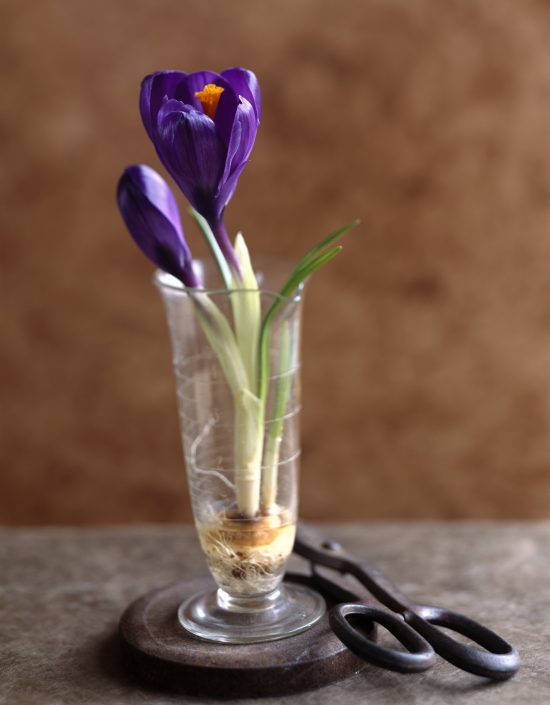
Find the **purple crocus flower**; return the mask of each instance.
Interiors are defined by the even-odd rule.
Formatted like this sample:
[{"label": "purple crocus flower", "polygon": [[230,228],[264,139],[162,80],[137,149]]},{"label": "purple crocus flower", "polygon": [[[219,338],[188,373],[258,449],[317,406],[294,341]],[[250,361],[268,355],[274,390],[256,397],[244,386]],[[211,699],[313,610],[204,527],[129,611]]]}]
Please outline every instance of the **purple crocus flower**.
[{"label": "purple crocus flower", "polygon": [[258,82],[253,72],[236,66],[219,74],[209,71],[204,71],[188,74],[177,71],[160,71],[147,76],[142,83],[140,99],[140,111],[145,128],[155,147],[162,162],[195,209],[207,220],[229,264],[238,271],[239,267],[223,223],[223,212],[235,189],[239,177],[247,161],[254,143],[260,119],[261,101]]},{"label": "purple crocus flower", "polygon": [[185,286],[195,288],[201,285],[193,270],[191,253],[184,237],[178,208],[171,189],[161,176],[151,168],[145,165],[134,165],[125,169],[118,183],[117,198],[119,208],[126,225],[132,237],[143,253],[159,267],[179,279]]}]

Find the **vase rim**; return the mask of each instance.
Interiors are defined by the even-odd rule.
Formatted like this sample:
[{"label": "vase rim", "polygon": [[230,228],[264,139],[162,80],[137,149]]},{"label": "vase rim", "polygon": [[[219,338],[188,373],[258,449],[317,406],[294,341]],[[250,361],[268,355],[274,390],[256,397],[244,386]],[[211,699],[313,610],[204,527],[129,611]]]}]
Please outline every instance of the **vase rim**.
[{"label": "vase rim", "polygon": [[265,289],[259,287],[258,290],[246,288],[238,288],[229,290],[220,285],[215,287],[201,287],[199,288],[187,287],[177,278],[161,269],[157,269],[154,273],[153,278],[153,282],[157,287],[161,289],[177,291],[187,294],[198,293],[210,295],[226,295],[229,293],[258,293],[276,298],[288,303],[299,303],[302,299],[305,283],[300,283],[293,296],[285,296],[269,288]]}]

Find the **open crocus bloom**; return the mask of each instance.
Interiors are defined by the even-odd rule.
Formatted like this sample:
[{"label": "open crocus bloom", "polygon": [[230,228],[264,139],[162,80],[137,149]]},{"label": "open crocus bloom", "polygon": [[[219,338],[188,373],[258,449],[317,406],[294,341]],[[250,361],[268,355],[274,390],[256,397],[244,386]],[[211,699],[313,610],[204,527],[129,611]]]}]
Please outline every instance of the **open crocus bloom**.
[{"label": "open crocus bloom", "polygon": [[140,111],[145,128],[154,145],[163,164],[193,206],[210,224],[230,264],[235,265],[234,254],[222,224],[222,214],[234,191],[239,177],[248,159],[254,143],[259,123],[261,107],[260,91],[256,77],[252,72],[243,68],[235,67],[218,74],[209,70],[188,74],[177,71],[156,72],[146,77],[141,84]]}]

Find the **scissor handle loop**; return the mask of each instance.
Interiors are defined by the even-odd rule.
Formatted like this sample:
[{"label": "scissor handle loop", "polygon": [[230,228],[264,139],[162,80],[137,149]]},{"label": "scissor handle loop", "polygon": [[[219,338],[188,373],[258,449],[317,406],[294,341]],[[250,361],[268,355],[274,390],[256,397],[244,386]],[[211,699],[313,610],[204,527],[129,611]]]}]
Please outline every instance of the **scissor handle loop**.
[{"label": "scissor handle loop", "polygon": [[[430,644],[401,618],[389,612],[359,603],[337,605],[329,611],[329,622],[332,629],[342,642],[353,652],[372,663],[398,672],[420,672],[429,669],[435,662],[435,654]],[[363,632],[356,628],[362,623],[364,627],[372,629],[372,624],[376,623],[384,627],[405,647],[406,651],[388,648],[375,643]],[[349,618],[354,618],[352,623]]]},{"label": "scissor handle loop", "polygon": [[[490,629],[466,616],[446,609],[430,606],[416,606],[403,614],[404,620],[410,625],[430,643],[439,655],[459,668],[481,676],[498,680],[508,679],[516,673],[521,663],[518,652],[511,645]],[[436,627],[445,627],[470,639],[482,648],[473,647],[458,641]]]}]

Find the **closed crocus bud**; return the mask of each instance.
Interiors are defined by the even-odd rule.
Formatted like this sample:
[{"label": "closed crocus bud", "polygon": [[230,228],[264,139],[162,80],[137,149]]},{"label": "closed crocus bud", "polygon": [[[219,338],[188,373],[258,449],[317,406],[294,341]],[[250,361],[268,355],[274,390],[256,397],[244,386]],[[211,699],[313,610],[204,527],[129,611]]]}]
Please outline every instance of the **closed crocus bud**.
[{"label": "closed crocus bud", "polygon": [[186,287],[199,288],[200,283],[192,267],[192,256],[184,237],[178,207],[171,189],[162,177],[151,168],[145,165],[134,165],[125,169],[118,183],[117,196],[118,205],[124,221],[133,239],[144,254],[158,267],[179,279]]},{"label": "closed crocus bud", "polygon": [[234,270],[239,271],[238,263],[223,224],[223,212],[234,192],[239,177],[247,162],[254,143],[259,123],[261,108],[260,90],[255,75],[244,68],[234,67],[219,74],[209,71],[187,74],[175,71],[157,72],[146,77],[142,83],[140,99],[140,109],[144,125],[162,162],[195,209],[208,221],[224,255]]}]

